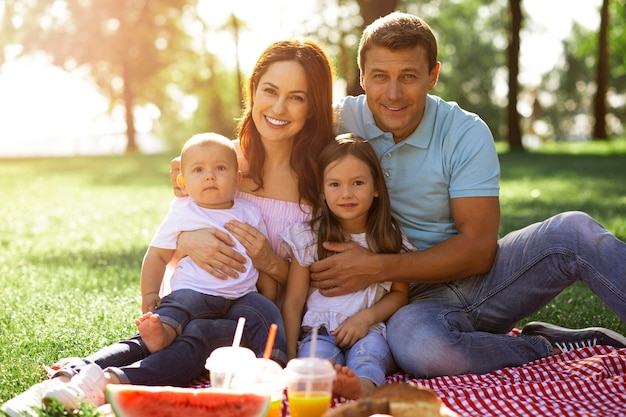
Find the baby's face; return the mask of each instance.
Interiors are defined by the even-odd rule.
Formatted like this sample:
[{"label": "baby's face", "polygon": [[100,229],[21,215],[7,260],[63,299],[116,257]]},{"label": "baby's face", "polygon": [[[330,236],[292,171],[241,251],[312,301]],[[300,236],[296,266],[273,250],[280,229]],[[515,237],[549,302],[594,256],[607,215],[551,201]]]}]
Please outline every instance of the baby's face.
[{"label": "baby's face", "polygon": [[190,147],[184,151],[183,162],[185,163],[181,167],[181,173],[178,179],[178,183],[187,194],[194,199],[200,207],[219,209],[232,207],[234,197],[241,175],[238,169],[236,152],[223,144],[207,143]]}]

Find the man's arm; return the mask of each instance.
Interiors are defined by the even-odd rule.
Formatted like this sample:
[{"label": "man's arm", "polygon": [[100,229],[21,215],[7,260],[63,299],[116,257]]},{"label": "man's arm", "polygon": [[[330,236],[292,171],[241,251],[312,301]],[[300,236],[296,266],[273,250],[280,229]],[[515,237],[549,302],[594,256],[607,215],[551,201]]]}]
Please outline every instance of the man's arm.
[{"label": "man's arm", "polygon": [[416,283],[440,283],[463,278],[488,271],[491,267],[496,254],[500,215],[499,201],[497,197],[469,197],[451,199],[451,210],[458,233],[446,240],[430,248],[421,251],[398,254],[374,254],[353,244],[347,243],[325,243],[326,248],[339,253],[311,265],[311,286],[321,289],[322,294],[329,296],[340,295],[364,288],[372,283],[386,281],[396,281]]}]

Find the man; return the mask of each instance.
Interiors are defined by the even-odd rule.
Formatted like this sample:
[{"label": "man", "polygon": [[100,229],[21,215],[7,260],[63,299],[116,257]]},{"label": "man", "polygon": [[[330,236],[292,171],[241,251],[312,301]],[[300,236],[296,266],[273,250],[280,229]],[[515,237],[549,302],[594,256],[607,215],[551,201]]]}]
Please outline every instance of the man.
[{"label": "man", "polygon": [[563,213],[498,239],[499,217],[499,164],[491,133],[479,117],[428,93],[436,85],[440,68],[435,37],[429,26],[416,16],[396,12],[377,20],[365,29],[359,45],[359,65],[364,96],[345,98],[338,106],[339,133],[352,132],[367,139],[377,152],[385,175],[395,217],[419,251],[403,254],[374,254],[355,244],[328,242],[326,248],[338,254],[311,265],[312,285],[327,295],[345,294],[383,280],[411,282],[410,303],[394,314],[388,321],[388,341],[398,365],[411,374],[421,378],[468,373],[485,373],[502,367],[515,366],[562,351],[585,345],[600,344],[626,347],[626,338],[607,329],[597,328],[570,330],[540,322],[531,323],[524,328],[520,337],[510,337],[505,334],[520,320],[543,307],[565,288],[577,280],[585,282],[622,320],[626,320],[626,245],[587,215],[579,212]]}]

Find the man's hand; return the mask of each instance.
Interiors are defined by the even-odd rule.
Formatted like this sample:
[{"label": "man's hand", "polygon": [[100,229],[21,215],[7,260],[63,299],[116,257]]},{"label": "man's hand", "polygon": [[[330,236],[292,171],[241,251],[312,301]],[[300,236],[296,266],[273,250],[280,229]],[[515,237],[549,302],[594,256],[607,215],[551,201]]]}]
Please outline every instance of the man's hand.
[{"label": "man's hand", "polygon": [[330,251],[336,252],[336,254],[314,263],[310,266],[311,276],[311,286],[319,288],[321,293],[326,296],[334,296],[347,294],[362,289],[375,282],[381,281],[382,276],[381,265],[376,262],[375,254],[355,243],[325,242],[324,247]]},{"label": "man's hand", "polygon": [[221,279],[227,279],[228,277],[237,278],[241,272],[245,272],[245,257],[233,249],[234,243],[230,236],[226,233],[216,229],[201,229],[195,231],[183,232],[179,235],[178,242],[178,249],[185,255],[190,257],[195,263],[214,276]]}]

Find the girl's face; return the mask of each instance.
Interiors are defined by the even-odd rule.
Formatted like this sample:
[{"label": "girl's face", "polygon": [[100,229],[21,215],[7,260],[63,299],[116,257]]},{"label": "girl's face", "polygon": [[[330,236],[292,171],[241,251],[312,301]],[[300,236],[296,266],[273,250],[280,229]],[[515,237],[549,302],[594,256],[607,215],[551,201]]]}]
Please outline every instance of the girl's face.
[{"label": "girl's face", "polygon": [[363,161],[353,156],[349,155],[328,165],[324,171],[323,196],[329,208],[338,219],[344,229],[349,233],[361,233],[366,231],[367,217],[374,198],[380,195],[375,186],[373,177],[369,166]]},{"label": "girl's face", "polygon": [[292,61],[279,61],[270,65],[255,87],[253,97],[252,118],[263,140],[276,142],[291,140],[302,130],[309,115],[310,107],[307,81],[305,71],[299,63]]}]

